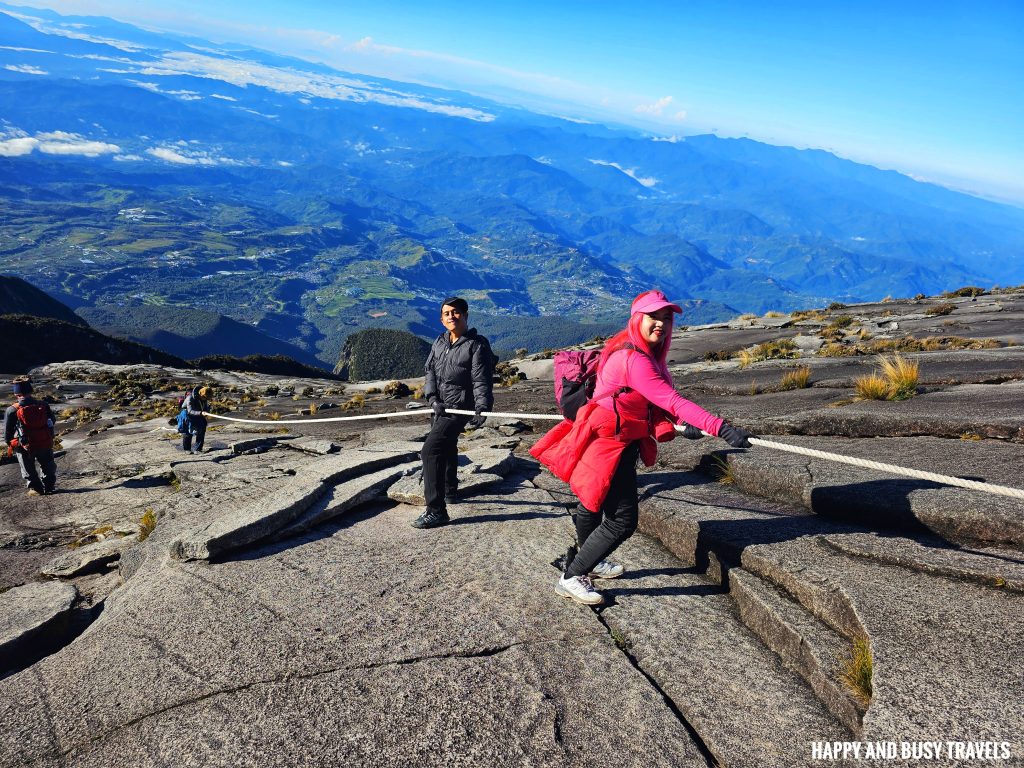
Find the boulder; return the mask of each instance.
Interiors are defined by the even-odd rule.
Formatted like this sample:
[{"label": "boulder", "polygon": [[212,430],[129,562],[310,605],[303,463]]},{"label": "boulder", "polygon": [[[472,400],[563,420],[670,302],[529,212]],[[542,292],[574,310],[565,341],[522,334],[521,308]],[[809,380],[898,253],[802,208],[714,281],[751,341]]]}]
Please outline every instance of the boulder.
[{"label": "boulder", "polygon": [[0,594],[0,671],[6,671],[24,654],[31,651],[32,646],[48,636],[57,636],[67,630],[71,608],[78,595],[78,591],[73,585],[60,582],[36,582],[13,588]]}]

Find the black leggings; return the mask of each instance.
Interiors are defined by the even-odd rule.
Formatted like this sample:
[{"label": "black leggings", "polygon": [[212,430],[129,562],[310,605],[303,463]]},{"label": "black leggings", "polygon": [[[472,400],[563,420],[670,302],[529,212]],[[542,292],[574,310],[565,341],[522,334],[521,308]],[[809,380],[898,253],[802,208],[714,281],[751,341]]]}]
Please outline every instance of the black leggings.
[{"label": "black leggings", "polygon": [[598,513],[591,512],[579,504],[573,513],[579,549],[575,557],[568,566],[564,575],[569,577],[586,575],[601,561],[607,557],[635,532],[638,524],[638,505],[636,465],[640,444],[638,440],[625,447],[612,479],[610,489]]}]

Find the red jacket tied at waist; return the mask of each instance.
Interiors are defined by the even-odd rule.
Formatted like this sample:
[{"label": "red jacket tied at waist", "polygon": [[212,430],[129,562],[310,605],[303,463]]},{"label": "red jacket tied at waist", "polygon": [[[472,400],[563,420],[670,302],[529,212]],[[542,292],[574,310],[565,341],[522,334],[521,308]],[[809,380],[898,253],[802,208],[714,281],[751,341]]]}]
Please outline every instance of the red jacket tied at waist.
[{"label": "red jacket tied at waist", "polygon": [[624,449],[633,441],[641,440],[640,456],[646,466],[654,465],[657,449],[648,420],[620,415],[618,433],[616,433],[616,416],[614,412],[598,405],[596,401],[590,401],[580,409],[575,422],[562,421],[541,438],[529,452],[562,480],[568,482],[583,506],[590,511],[599,511],[609,490],[611,481]]}]

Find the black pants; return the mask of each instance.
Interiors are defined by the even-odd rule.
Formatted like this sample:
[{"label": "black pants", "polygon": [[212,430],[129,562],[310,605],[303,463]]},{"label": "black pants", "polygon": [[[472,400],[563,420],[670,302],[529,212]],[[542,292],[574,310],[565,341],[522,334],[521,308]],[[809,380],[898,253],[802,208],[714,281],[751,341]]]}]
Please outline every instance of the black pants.
[{"label": "black pants", "polygon": [[639,453],[640,442],[635,441],[624,449],[613,477],[609,491],[599,512],[593,513],[578,504],[573,514],[577,535],[579,550],[565,572],[566,577],[587,575],[600,561],[606,558],[636,531],[638,523],[638,504],[636,464]]},{"label": "black pants", "polygon": [[439,512],[446,511],[445,496],[446,491],[453,492],[457,489],[458,447],[458,438],[470,418],[462,416],[443,416],[435,417],[430,431],[425,440],[422,451],[424,490],[427,511]]},{"label": "black pants", "polygon": [[[56,467],[53,450],[43,450],[31,454],[19,449],[16,453],[22,476],[28,487],[40,493],[52,491],[56,483]],[[35,465],[38,461],[42,474],[42,481],[37,471]]]},{"label": "black pants", "polygon": [[[190,419],[190,423],[187,428],[182,437],[182,446],[184,451],[191,451],[200,452],[203,448],[207,423],[205,418],[199,419]],[[193,437],[195,441],[193,448]]]}]

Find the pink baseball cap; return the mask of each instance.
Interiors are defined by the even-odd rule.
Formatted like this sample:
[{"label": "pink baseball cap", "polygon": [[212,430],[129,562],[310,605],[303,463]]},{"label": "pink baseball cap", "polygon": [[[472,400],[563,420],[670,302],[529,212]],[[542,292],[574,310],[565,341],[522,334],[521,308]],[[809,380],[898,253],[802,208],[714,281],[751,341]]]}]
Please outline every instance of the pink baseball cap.
[{"label": "pink baseball cap", "polygon": [[651,290],[643,293],[636,297],[631,306],[631,314],[640,313],[649,314],[657,311],[665,307],[670,307],[674,313],[682,313],[682,307],[669,301],[663,292],[659,290]]}]

